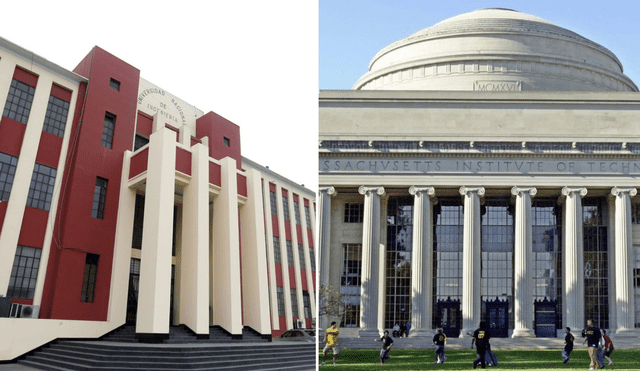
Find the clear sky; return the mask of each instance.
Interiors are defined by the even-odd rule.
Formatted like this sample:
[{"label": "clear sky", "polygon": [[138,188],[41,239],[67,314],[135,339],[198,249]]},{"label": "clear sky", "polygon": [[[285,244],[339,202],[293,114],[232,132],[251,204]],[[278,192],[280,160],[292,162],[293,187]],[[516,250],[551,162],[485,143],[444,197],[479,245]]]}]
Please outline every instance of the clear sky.
[{"label": "clear sky", "polygon": [[605,47],[614,53],[622,63],[625,74],[640,87],[640,23],[638,19],[640,12],[640,0],[620,0],[601,1],[581,0],[491,1],[469,0],[462,1],[440,0],[320,0],[319,79],[319,89],[351,89],[356,81],[367,72],[370,61],[379,50],[396,41],[451,17],[483,8],[508,8],[539,17],[577,33]]},{"label": "clear sky", "polygon": [[111,0],[107,1],[34,0],[3,2],[0,8],[0,36],[69,70],[73,70],[95,44],[141,70],[141,77],[206,112],[213,111],[240,126],[242,151],[244,156],[312,190],[317,191],[318,4],[316,0],[224,1],[188,0],[166,1]]}]

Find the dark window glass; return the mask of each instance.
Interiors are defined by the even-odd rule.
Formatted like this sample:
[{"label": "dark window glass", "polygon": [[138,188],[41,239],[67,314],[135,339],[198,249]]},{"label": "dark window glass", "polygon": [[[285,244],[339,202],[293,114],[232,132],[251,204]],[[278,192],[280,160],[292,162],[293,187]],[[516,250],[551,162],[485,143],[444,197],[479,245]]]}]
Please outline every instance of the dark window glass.
[{"label": "dark window glass", "polygon": [[99,255],[87,253],[85,265],[81,299],[81,302],[93,302],[94,300],[95,287],[96,283],[97,271],[98,267]]},{"label": "dark window glass", "polygon": [[300,211],[299,208],[299,202],[294,200],[294,212],[296,223],[296,225],[301,225]]},{"label": "dark window glass", "polygon": [[281,264],[281,258],[280,245],[280,241],[278,236],[274,236],[273,238],[274,252],[274,262],[278,264]]},{"label": "dark window glass", "polygon": [[136,133],[134,147],[134,151],[136,151],[149,143],[149,139],[144,137],[137,134]]},{"label": "dark window glass", "polygon": [[288,197],[283,195],[282,197],[283,207],[283,212],[284,220],[286,221],[290,221],[289,209],[288,204]]},{"label": "dark window glass", "polygon": [[345,307],[341,321],[340,327],[359,327],[360,323],[361,287],[362,257],[362,244],[343,244],[343,268],[341,278],[341,286],[340,291]]},{"label": "dark window glass", "polygon": [[143,228],[144,220],[144,214],[145,196],[136,194],[135,208],[134,215],[133,227],[132,248],[137,249],[141,249],[142,245]]},{"label": "dark window glass", "polygon": [[292,241],[286,240],[287,256],[288,266],[294,267],[294,259],[293,252]]},{"label": "dark window glass", "polygon": [[117,91],[120,91],[120,82],[112,78],[110,80],[110,88],[111,88]]},{"label": "dark window glass", "polygon": [[51,203],[56,174],[57,174],[57,170],[48,166],[35,163],[31,182],[27,202],[27,206],[47,211],[49,211]]},{"label": "dark window glass", "polygon": [[298,304],[297,298],[297,294],[296,289],[290,288],[291,297],[292,317],[297,318],[299,317]]},{"label": "dark window glass", "polygon": [[92,208],[92,218],[103,219],[104,217],[104,212],[108,180],[103,178],[97,177],[95,186],[94,191],[93,203]]},{"label": "dark window glass", "polygon": [[305,318],[312,318],[311,310],[310,297],[309,293],[307,291],[303,291],[303,300],[304,306]]},{"label": "dark window glass", "polygon": [[66,125],[69,108],[69,103],[57,97],[50,95],[46,114],[43,127],[43,131],[47,132],[63,138]]},{"label": "dark window glass", "polygon": [[390,197],[388,202],[387,231],[386,286],[385,328],[392,328],[396,322],[405,323],[411,319],[411,267],[413,224],[413,197]]},{"label": "dark window glass", "polygon": [[42,250],[36,248],[18,245],[16,251],[14,261],[7,292],[7,297],[12,298],[29,299],[33,299],[34,295],[41,254]]},{"label": "dark window glass", "polygon": [[10,194],[15,174],[18,158],[4,153],[0,153],[0,201],[8,201]]},{"label": "dark window glass", "polygon": [[113,145],[113,142],[115,127],[116,116],[109,113],[108,112],[105,116],[101,144],[103,147],[111,149]]},{"label": "dark window glass", "polygon": [[3,113],[3,116],[25,124],[27,123],[34,95],[35,88],[17,80],[13,79],[11,83]]},{"label": "dark window glass", "polygon": [[608,210],[605,198],[584,198],[583,203],[583,232],[584,254],[584,291],[585,295],[584,310],[585,320],[591,319],[601,328],[609,328],[609,279],[608,232]]},{"label": "dark window glass", "polygon": [[363,223],[363,213],[364,203],[345,203],[345,207],[344,220],[345,223]]},{"label": "dark window glass", "polygon": [[313,247],[310,246],[309,248],[310,260],[311,268],[314,273],[316,270],[315,256]]},{"label": "dark window glass", "polygon": [[230,139],[226,137],[224,137],[223,141],[225,146],[230,147]]},{"label": "dark window glass", "polygon": [[298,244],[298,251],[299,257],[300,269],[305,269],[304,249],[304,247],[302,244]]},{"label": "dark window glass", "polygon": [[277,204],[276,195],[274,191],[270,191],[270,196],[271,214],[273,216],[278,216],[277,209]]},{"label": "dark window glass", "polygon": [[277,289],[277,296],[278,312],[278,316],[283,317],[285,316],[285,302],[284,297],[283,288],[278,286]]},{"label": "dark window glass", "polygon": [[306,224],[308,229],[311,229],[312,227],[310,217],[310,212],[309,207],[305,205],[305,210]]}]

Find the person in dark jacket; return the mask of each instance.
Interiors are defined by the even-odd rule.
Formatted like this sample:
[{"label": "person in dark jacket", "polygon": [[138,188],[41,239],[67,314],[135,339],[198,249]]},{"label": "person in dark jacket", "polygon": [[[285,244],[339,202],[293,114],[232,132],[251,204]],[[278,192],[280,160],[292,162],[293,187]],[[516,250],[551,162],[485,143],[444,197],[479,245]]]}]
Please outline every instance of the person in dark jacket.
[{"label": "person in dark jacket", "polygon": [[381,364],[384,364],[386,359],[390,359],[391,357],[392,356],[388,354],[393,344],[393,339],[389,336],[389,332],[385,330],[383,336],[379,339],[374,339],[377,341],[381,341],[382,343],[382,347],[380,352],[380,356]]},{"label": "person in dark jacket", "polygon": [[613,343],[606,333],[606,330],[602,330],[603,334],[604,344],[603,357],[608,361],[608,365],[611,366],[613,365],[613,362],[610,356],[614,349]]},{"label": "person in dark jacket", "polygon": [[571,353],[573,349],[575,337],[571,334],[571,330],[570,327],[566,327],[565,332],[566,333],[565,338],[565,343],[564,348],[562,352],[562,357],[564,360],[565,365],[569,362],[569,358]]},{"label": "person in dark jacket", "polygon": [[601,364],[598,358],[598,351],[600,350],[601,332],[598,326],[596,326],[592,320],[587,320],[587,327],[584,331],[585,338],[585,342],[587,346],[588,353],[590,357],[590,371],[597,369],[602,368]]},{"label": "person in dark jacket", "polygon": [[473,369],[477,368],[478,364],[480,364],[482,368],[486,368],[485,354],[490,337],[491,337],[489,332],[484,321],[481,321],[479,328],[474,331],[471,347],[472,350],[475,342],[477,357],[473,364]]},{"label": "person in dark jacket", "polygon": [[447,339],[446,335],[441,328],[438,328],[436,334],[433,339],[433,344],[436,345],[435,356],[435,362],[439,364],[444,362],[447,359],[445,355],[445,346]]}]

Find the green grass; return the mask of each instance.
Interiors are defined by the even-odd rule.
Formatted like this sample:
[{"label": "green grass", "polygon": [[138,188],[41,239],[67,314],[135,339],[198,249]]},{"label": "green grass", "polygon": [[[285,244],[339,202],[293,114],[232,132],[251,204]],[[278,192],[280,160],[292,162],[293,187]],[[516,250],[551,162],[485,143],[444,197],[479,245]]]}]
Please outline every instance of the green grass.
[{"label": "green grass", "polygon": [[[472,369],[472,363],[476,356],[475,350],[446,350],[447,361],[443,364],[434,364],[434,350],[391,350],[392,359],[386,361],[385,365],[380,365],[379,350],[341,349],[337,361],[338,368],[349,370],[366,370],[383,369],[406,370],[467,370]],[[561,355],[561,349],[552,351],[544,350],[494,350],[499,362],[498,367],[487,367],[488,370],[588,370],[590,361],[586,350],[576,350],[571,353],[570,362],[564,365]],[[617,371],[628,370],[640,371],[640,350],[615,350],[612,354],[613,366],[607,366],[605,370]],[[332,369],[332,353],[328,352],[327,357],[327,365],[319,369]],[[319,353],[319,360],[322,361],[322,349]]]}]

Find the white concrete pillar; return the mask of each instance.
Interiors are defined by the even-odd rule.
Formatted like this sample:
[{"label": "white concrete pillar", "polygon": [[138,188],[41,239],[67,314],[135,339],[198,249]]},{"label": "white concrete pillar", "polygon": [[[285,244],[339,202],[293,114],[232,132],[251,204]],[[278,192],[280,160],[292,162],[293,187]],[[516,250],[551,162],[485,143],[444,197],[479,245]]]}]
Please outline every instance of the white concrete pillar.
[{"label": "white concrete pillar", "polygon": [[564,237],[563,256],[564,263],[563,267],[564,271],[563,278],[564,294],[563,317],[564,323],[563,327],[569,327],[577,329],[584,328],[585,324],[584,313],[584,256],[583,233],[583,219],[581,198],[587,195],[587,189],[583,187],[574,188],[570,187],[564,187],[561,192],[561,197],[560,202],[564,201],[563,210],[564,218],[563,233]]},{"label": "white concrete pillar", "polygon": [[202,335],[209,334],[209,179],[209,164],[208,147],[199,143],[191,147],[192,158],[191,165],[192,172],[189,184],[184,187],[182,210],[182,244],[181,248],[180,273],[180,322],[184,324],[197,334]]},{"label": "white concrete pillar", "polygon": [[635,303],[633,281],[632,275],[634,266],[633,246],[633,242],[631,218],[631,205],[630,198],[637,194],[637,188],[624,188],[615,187],[610,191],[615,200],[615,226],[614,230],[615,234],[615,274],[615,304],[614,304],[616,315],[616,336],[620,336],[637,337],[634,325],[635,319]]},{"label": "white concrete pillar", "polygon": [[423,186],[410,186],[409,193],[414,196],[412,261],[411,266],[412,271],[411,276],[412,289],[411,293],[412,307],[411,318],[412,328],[410,332],[410,337],[431,337],[433,333],[431,323],[432,315],[433,257],[433,237],[432,198],[435,194],[435,188]]},{"label": "white concrete pillar", "polygon": [[384,260],[384,254],[380,257],[380,221],[381,215],[380,200],[380,196],[384,195],[385,190],[382,186],[374,187],[360,186],[359,193],[365,196],[364,201],[362,257],[361,290],[361,299],[360,322],[362,327],[360,331],[360,337],[380,337],[379,316],[385,315],[379,311],[379,304],[384,305],[384,284],[380,284],[381,278],[385,276],[384,269],[380,270],[380,262]]},{"label": "white concrete pillar", "polygon": [[265,230],[264,213],[262,207],[262,198],[261,173],[254,169],[248,169],[245,173],[247,181],[247,200],[240,210],[242,250],[242,290],[244,321],[246,325],[264,335],[271,335],[269,304],[267,265],[267,257],[265,245]]},{"label": "white concrete pillar", "polygon": [[237,337],[242,335],[242,309],[241,298],[240,247],[237,181],[236,160],[226,157],[220,161],[221,167],[221,190],[215,201],[213,221],[213,261],[212,265],[213,289],[212,305],[214,314],[214,324],[219,325],[233,335]]},{"label": "white concrete pillar", "polygon": [[[331,197],[337,194],[333,186],[319,187],[319,232],[320,230],[319,239],[320,270],[319,285],[325,284],[329,284],[330,254],[331,206]],[[320,323],[319,327],[324,329],[328,328],[328,320],[326,316],[323,316],[319,319]],[[301,202],[302,207],[301,216],[303,227],[306,225],[306,220],[304,210],[304,203]],[[307,234],[305,229],[305,235]]]},{"label": "white concrete pillar", "polygon": [[516,198],[515,219],[514,269],[514,316],[515,326],[512,337],[535,337],[535,332],[533,328],[533,307],[532,270],[533,259],[532,226],[533,219],[532,214],[531,199],[536,195],[537,191],[535,187],[516,187],[512,188],[511,193]]},{"label": "white concrete pillar", "polygon": [[154,159],[148,163],[142,245],[139,296],[137,312],[136,332],[141,339],[152,334],[168,337],[169,328],[173,227],[173,218],[175,183],[175,171],[176,149],[175,133],[169,129],[163,128],[150,135],[149,158]]},{"label": "white concrete pillar", "polygon": [[480,237],[481,227],[481,222],[480,199],[485,193],[484,187],[468,187],[464,186],[459,189],[460,194],[464,196],[463,258],[462,301],[461,305],[463,323],[460,337],[466,337],[468,332],[473,332],[478,325],[481,319],[481,297],[480,293],[481,287],[481,241]]}]

